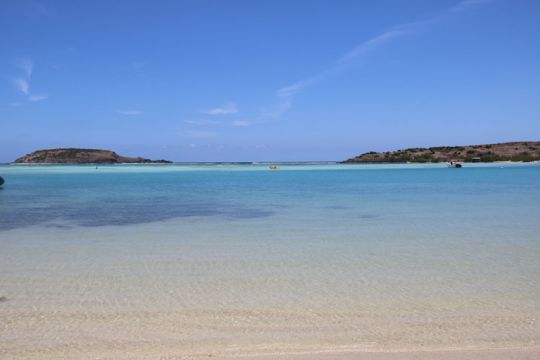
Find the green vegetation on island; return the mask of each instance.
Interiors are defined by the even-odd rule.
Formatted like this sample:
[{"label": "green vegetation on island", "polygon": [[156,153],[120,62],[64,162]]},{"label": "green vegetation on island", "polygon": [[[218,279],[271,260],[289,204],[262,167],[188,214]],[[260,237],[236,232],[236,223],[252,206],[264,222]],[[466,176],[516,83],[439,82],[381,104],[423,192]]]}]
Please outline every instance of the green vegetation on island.
[{"label": "green vegetation on island", "polygon": [[353,158],[343,161],[343,163],[404,163],[408,162],[423,163],[431,163],[455,161],[466,162],[486,162],[505,161],[528,162],[540,160],[540,142],[536,141],[528,141],[524,142],[514,142],[491,144],[460,146],[444,146],[425,148],[411,148],[402,150],[383,152],[371,152],[365,153]]},{"label": "green vegetation on island", "polygon": [[152,160],[140,157],[129,157],[121,156],[114,152],[109,150],[90,149],[70,148],[58,148],[54,149],[48,149],[35,151],[31,153],[16,159],[14,163],[23,164],[102,164],[135,163],[171,163],[170,161],[164,160]]}]

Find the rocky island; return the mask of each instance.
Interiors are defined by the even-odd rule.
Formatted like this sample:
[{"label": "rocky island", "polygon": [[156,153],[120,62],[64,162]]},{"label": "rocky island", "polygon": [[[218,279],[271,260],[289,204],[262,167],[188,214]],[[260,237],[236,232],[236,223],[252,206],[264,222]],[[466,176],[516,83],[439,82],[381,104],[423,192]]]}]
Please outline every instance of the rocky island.
[{"label": "rocky island", "polygon": [[152,160],[140,157],[126,157],[109,150],[70,148],[57,148],[55,149],[48,149],[35,151],[19,158],[14,161],[14,163],[21,164],[108,164],[131,163],[171,163],[171,161],[163,160]]},{"label": "rocky island", "polygon": [[404,163],[408,162],[425,163],[429,162],[432,163],[453,161],[468,162],[520,161],[523,162],[540,161],[540,141],[527,141],[525,142],[512,142],[491,144],[460,146],[445,146],[425,148],[411,148],[402,150],[383,152],[368,152],[342,162],[343,163]]}]

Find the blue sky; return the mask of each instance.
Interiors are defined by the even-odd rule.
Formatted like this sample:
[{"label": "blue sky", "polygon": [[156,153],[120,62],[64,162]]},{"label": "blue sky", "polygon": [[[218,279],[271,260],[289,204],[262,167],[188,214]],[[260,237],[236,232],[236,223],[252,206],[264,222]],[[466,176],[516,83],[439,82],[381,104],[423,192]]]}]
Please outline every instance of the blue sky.
[{"label": "blue sky", "polygon": [[7,162],[36,149],[54,147],[87,147],[112,149],[122,154],[187,161],[342,160],[366,151],[422,146],[467,144],[521,140],[540,140],[540,0],[291,1],[82,1],[4,0],[0,4],[0,162]]}]

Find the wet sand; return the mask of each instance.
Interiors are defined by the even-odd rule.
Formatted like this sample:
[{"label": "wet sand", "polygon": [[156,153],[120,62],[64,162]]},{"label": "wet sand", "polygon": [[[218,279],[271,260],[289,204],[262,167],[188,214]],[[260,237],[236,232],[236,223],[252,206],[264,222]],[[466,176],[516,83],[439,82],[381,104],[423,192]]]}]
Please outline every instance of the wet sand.
[{"label": "wet sand", "polygon": [[[137,346],[131,350],[124,349],[88,351],[78,351],[26,352],[15,354],[11,353],[9,359],[73,359],[82,360],[89,359],[112,360],[148,360],[152,359],[163,360],[196,360],[205,359],[228,360],[535,360],[540,359],[540,348],[466,350],[388,351],[336,350],[309,352],[255,354],[256,353],[244,354],[226,355],[203,351],[197,353],[187,354],[182,351],[176,351],[174,346],[164,348],[160,346],[156,348],[152,345],[141,347]],[[0,358],[4,358],[0,352]]]},{"label": "wet sand", "polygon": [[441,360],[532,360],[540,359],[540,349],[512,349],[510,350],[459,350],[437,351],[419,351],[397,352],[376,352],[354,351],[347,351],[308,353],[284,354],[253,355],[226,357],[223,359],[248,360],[350,360],[430,360],[434,359]]}]

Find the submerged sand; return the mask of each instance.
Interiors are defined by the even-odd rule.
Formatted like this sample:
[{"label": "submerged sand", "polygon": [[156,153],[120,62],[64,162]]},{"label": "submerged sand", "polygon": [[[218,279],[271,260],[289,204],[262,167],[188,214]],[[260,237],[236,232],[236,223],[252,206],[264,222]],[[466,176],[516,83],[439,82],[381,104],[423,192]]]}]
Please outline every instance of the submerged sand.
[{"label": "submerged sand", "polygon": [[[514,167],[510,169],[490,168],[451,173],[447,170],[307,171],[272,173],[264,189],[259,186],[266,173],[237,170],[216,172],[190,171],[154,173],[133,167],[90,178],[83,167],[42,168],[46,175],[32,174],[28,168],[12,168],[10,186],[1,194],[4,211],[0,221],[0,321],[0,359],[309,359],[540,359],[540,244],[538,240],[540,209],[539,167]],[[142,178],[145,186],[136,186]]]}]

